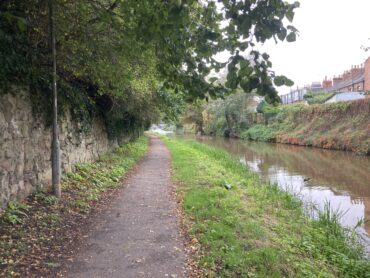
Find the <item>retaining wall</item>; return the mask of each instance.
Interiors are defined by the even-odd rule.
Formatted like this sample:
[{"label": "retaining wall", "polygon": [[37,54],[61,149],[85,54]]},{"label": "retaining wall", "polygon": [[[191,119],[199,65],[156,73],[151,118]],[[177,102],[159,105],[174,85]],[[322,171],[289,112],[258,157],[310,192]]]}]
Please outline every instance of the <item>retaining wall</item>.
[{"label": "retaining wall", "polygon": [[[17,199],[21,199],[25,197],[35,190],[50,186],[51,182],[51,141],[52,137],[51,128],[45,126],[43,118],[33,115],[30,95],[26,89],[17,89],[17,93],[0,95],[0,210],[5,207],[8,201]],[[61,121],[60,128],[61,160],[62,171],[67,172],[77,163],[93,161],[103,154],[117,146],[117,143],[110,141],[102,118],[97,117],[93,121],[91,131],[87,133],[82,132],[77,123],[73,121],[69,112],[65,110],[65,115]]]}]

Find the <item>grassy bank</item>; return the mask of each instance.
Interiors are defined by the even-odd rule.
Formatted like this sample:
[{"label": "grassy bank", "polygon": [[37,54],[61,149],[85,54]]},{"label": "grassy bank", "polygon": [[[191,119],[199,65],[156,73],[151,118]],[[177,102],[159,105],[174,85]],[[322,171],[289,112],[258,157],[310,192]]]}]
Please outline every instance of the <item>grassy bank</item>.
[{"label": "grassy bank", "polygon": [[147,149],[147,137],[142,137],[135,141],[127,144],[104,156],[98,161],[94,163],[84,164],[76,166],[76,170],[65,175],[62,180],[62,198],[58,200],[47,192],[37,192],[21,203],[11,202],[7,210],[3,212],[0,218],[0,276],[19,277],[51,277],[58,269],[63,261],[70,260],[78,242],[87,236],[90,218],[91,214],[104,208],[104,203],[109,202],[122,183],[122,178],[145,153]]},{"label": "grassy bank", "polygon": [[276,127],[279,131],[276,137],[276,142],[311,146],[329,149],[334,149],[352,151],[361,154],[370,154],[370,99],[350,102],[341,102],[329,104],[304,107],[299,106],[290,108],[283,115],[282,120],[275,123]]},{"label": "grassy bank", "polygon": [[172,154],[173,178],[178,185],[178,195],[182,202],[184,213],[184,223],[188,230],[196,257],[203,271],[204,276],[215,277],[366,277],[370,272],[370,262],[361,258],[361,249],[356,242],[353,235],[341,228],[335,216],[329,213],[321,215],[318,221],[311,220],[304,215],[301,203],[289,194],[281,191],[276,186],[262,184],[258,177],[250,172],[234,158],[225,152],[195,142],[175,139],[164,139]]},{"label": "grassy bank", "polygon": [[277,109],[277,115],[275,121],[270,122],[267,126],[262,124],[253,126],[240,134],[242,138],[262,141],[266,141],[316,147],[328,149],[333,149],[351,151],[361,154],[370,155],[370,99],[364,100],[349,102],[341,102],[329,104],[306,106],[301,104],[295,105],[288,105],[282,106]]}]

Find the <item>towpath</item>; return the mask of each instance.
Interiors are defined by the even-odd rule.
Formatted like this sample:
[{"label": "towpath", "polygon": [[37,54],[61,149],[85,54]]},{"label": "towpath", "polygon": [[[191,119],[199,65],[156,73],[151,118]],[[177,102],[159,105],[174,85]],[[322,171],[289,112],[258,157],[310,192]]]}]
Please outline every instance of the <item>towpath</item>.
[{"label": "towpath", "polygon": [[91,232],[86,247],[81,250],[64,275],[68,277],[180,277],[186,277],[186,254],[184,250],[183,241],[179,233],[175,211],[176,204],[170,195],[171,188],[170,175],[170,153],[160,139],[151,137],[149,151],[132,176],[125,181],[124,187],[117,199],[112,203],[110,207],[101,217]]}]

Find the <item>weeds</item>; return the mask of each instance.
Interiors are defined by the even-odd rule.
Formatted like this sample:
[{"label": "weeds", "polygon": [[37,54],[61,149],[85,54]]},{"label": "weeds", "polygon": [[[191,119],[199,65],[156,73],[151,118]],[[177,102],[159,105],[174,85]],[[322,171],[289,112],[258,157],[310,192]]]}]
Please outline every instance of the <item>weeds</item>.
[{"label": "weeds", "polygon": [[33,195],[34,199],[44,205],[53,205],[57,204],[58,200],[59,199],[52,195],[51,195],[46,192],[40,191],[38,191]]},{"label": "weeds", "polygon": [[0,219],[4,222],[14,225],[18,224],[22,224],[24,220],[28,215],[28,209],[29,209],[27,205],[19,202],[11,201],[10,201],[6,210]]},{"label": "weeds", "polygon": [[334,93],[326,92],[327,91],[322,91],[320,92],[310,92],[305,95],[304,98],[309,104],[321,104],[326,102],[324,101],[326,101],[334,95]]}]

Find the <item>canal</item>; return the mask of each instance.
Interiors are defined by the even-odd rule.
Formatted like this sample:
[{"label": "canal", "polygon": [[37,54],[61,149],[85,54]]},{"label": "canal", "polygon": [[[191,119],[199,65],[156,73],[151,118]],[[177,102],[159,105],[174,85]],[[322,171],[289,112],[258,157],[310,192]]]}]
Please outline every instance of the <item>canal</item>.
[{"label": "canal", "polygon": [[[340,212],[341,216],[340,220],[342,225],[353,228],[357,226],[356,230],[362,239],[368,254],[370,249],[370,157],[357,156],[352,153],[288,145],[246,141],[231,139],[207,137],[198,137],[197,141],[213,146],[221,148],[236,156],[251,170],[255,172],[265,181],[270,181],[278,184],[280,188],[287,190],[296,195],[302,200],[306,208],[314,206],[317,210],[322,210],[329,203],[332,211]],[[310,213],[315,217],[315,210],[309,209]]]}]

